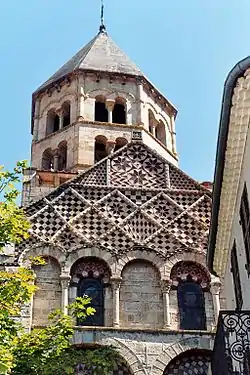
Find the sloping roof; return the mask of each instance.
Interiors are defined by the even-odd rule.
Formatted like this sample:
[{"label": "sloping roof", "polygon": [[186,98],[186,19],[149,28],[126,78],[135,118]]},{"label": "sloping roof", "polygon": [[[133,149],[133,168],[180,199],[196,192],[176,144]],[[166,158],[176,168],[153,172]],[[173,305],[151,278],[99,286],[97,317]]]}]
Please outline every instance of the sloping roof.
[{"label": "sloping roof", "polygon": [[77,70],[91,70],[125,74],[137,76],[143,76],[142,72],[137,67],[128,57],[114,42],[106,32],[99,32],[95,37],[74,56],[65,64],[42,85],[35,91],[38,92],[69,74]]},{"label": "sloping roof", "polygon": [[65,252],[72,251],[85,246],[94,246],[108,250],[112,256],[121,256],[131,249],[137,246],[143,246],[157,253],[165,259],[183,252],[205,252],[209,225],[211,201],[209,192],[188,176],[141,142],[132,142],[73,179],[62,185],[44,198],[27,207],[26,212],[31,223],[31,237],[16,247],[17,256],[24,251],[37,246],[52,245]]}]

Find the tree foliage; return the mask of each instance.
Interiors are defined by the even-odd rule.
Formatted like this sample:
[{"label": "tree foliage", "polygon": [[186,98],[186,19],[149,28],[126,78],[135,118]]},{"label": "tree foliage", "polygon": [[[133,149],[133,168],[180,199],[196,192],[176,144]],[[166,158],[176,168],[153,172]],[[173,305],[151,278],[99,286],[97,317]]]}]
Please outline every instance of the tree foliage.
[{"label": "tree foliage", "polygon": [[[24,331],[18,319],[21,315],[23,307],[30,302],[32,296],[36,291],[34,271],[24,267],[16,267],[8,270],[0,270],[0,374],[25,375],[36,375],[40,374],[47,375],[59,375],[75,374],[76,366],[87,369],[93,375],[107,375],[114,369],[118,355],[113,348],[84,349],[79,350],[71,346],[71,342],[74,332],[74,319],[84,321],[89,315],[93,315],[95,311],[91,306],[91,299],[87,296],[76,298],[75,302],[69,306],[71,316],[65,316],[59,309],[49,316],[50,322],[47,327],[35,329],[28,333]],[[22,209],[17,206],[16,199],[19,193],[15,186],[20,180],[22,169],[26,166],[26,162],[18,162],[12,173],[0,168],[0,249],[6,245],[18,243],[23,239],[28,238],[29,224]],[[37,257],[30,260],[33,265],[41,265],[45,263],[44,259]]]},{"label": "tree foliage", "polygon": [[0,166],[0,248],[8,244],[16,243],[20,242],[23,238],[27,238],[28,236],[29,223],[25,217],[24,212],[16,203],[16,198],[18,197],[19,193],[15,185],[15,184],[20,182],[22,171],[26,166],[26,161],[19,161],[11,172],[4,169],[3,166]]}]

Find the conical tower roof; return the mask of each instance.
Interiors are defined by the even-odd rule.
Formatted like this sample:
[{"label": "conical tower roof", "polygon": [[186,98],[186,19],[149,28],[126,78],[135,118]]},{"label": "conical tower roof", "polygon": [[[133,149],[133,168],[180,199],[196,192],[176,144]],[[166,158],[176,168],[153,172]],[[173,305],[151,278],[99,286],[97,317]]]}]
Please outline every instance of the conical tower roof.
[{"label": "conical tower roof", "polygon": [[78,70],[99,71],[124,74],[136,76],[143,76],[143,73],[139,69],[119,47],[114,42],[105,30],[101,30],[95,37],[74,56],[65,64],[42,85],[38,88],[37,93],[66,76]]}]

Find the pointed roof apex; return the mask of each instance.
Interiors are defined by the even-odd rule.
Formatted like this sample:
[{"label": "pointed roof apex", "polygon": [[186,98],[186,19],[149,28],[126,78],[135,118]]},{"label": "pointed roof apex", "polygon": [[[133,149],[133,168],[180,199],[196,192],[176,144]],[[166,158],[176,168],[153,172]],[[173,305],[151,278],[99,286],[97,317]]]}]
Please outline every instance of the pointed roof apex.
[{"label": "pointed roof apex", "polygon": [[99,33],[85,46],[53,75],[42,85],[36,90],[36,94],[70,74],[78,70],[95,71],[125,74],[136,76],[143,76],[143,73],[139,69],[128,57],[114,42],[108,34],[107,34],[105,25],[101,22]]}]

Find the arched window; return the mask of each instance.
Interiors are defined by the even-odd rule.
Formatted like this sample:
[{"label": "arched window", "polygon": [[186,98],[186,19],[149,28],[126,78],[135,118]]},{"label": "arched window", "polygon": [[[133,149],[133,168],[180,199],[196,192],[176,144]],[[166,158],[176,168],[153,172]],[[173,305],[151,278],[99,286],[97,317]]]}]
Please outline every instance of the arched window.
[{"label": "arched window", "polygon": [[89,316],[84,322],[78,322],[78,325],[97,326],[104,326],[104,286],[100,279],[95,279],[92,277],[84,279],[80,280],[78,288],[78,296],[82,297],[82,296],[86,295],[91,298],[91,306],[95,308],[96,312],[93,316]]},{"label": "arched window", "polygon": [[60,143],[58,147],[58,169],[59,171],[66,170],[67,166],[67,143],[68,142],[64,141]]},{"label": "arched window", "polygon": [[206,330],[206,323],[205,306],[204,295],[201,286],[195,282],[189,277],[188,280],[183,282],[179,282],[178,287],[178,302],[180,317],[180,329],[187,330]]},{"label": "arched window", "polygon": [[44,151],[42,157],[42,169],[45,170],[49,170],[53,169],[54,165],[53,154],[52,150],[49,148]]},{"label": "arched window", "polygon": [[95,105],[95,121],[104,122],[108,122],[108,111],[106,108],[106,103],[105,105],[106,100],[105,97],[101,96],[97,96],[96,98]]},{"label": "arched window", "polygon": [[118,150],[127,144],[128,142],[126,138],[125,138],[120,137],[116,139],[116,144],[114,150],[114,152]]},{"label": "arched window", "polygon": [[47,117],[46,134],[48,135],[55,132],[59,130],[60,119],[59,117],[56,113],[54,109],[52,109],[47,113]]},{"label": "arched window", "polygon": [[126,117],[125,102],[123,98],[117,98],[115,103],[112,115],[112,121],[113,123],[122,124],[126,124]]},{"label": "arched window", "polygon": [[93,316],[89,316],[86,320],[82,321],[77,321],[78,325],[91,326],[104,326],[104,292],[105,288],[109,287],[110,271],[108,267],[105,262],[100,259],[93,257],[88,257],[80,260],[75,263],[72,268],[71,273],[73,281],[70,287],[76,288],[76,295],[79,297],[86,295],[91,298],[91,306],[95,308],[96,312]]},{"label": "arched window", "polygon": [[108,154],[106,148],[107,138],[103,136],[97,136],[95,139],[95,162],[97,162],[101,160],[107,156]]},{"label": "arched window", "polygon": [[70,124],[71,116],[71,109],[70,102],[68,101],[64,103],[63,103],[62,107],[63,113],[63,127],[65,127],[69,125]]},{"label": "arched window", "polygon": [[171,271],[171,279],[173,282],[173,288],[176,288],[177,292],[179,314],[179,328],[185,330],[206,330],[206,318],[205,301],[204,292],[208,287],[210,280],[210,276],[207,270],[203,266],[191,261],[183,261],[176,264]]},{"label": "arched window", "polygon": [[160,120],[156,127],[155,132],[156,138],[164,145],[166,145],[166,132],[164,123]]}]

